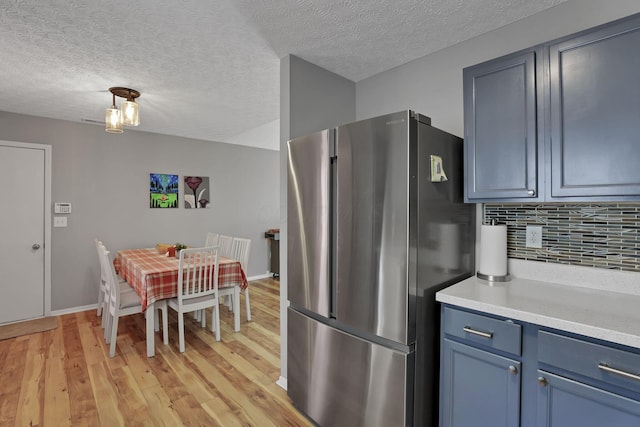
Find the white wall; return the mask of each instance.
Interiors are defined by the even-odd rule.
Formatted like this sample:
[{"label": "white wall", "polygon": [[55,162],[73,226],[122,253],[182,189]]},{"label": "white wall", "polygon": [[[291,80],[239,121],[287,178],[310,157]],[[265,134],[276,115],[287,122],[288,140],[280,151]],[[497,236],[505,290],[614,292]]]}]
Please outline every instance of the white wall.
[{"label": "white wall", "polygon": [[224,142],[232,144],[244,145],[278,151],[280,148],[280,121],[279,119],[256,127],[234,136],[227,138]]},{"label": "white wall", "polygon": [[[68,217],[68,228],[52,228],[51,239],[52,248],[51,307],[54,311],[95,304],[97,300],[98,260],[93,239],[99,237],[112,252],[126,248],[151,247],[160,242],[172,243],[181,242],[194,246],[203,245],[208,230],[253,239],[247,276],[265,275],[269,269],[267,243],[263,232],[277,225],[279,218],[279,153],[275,151],[127,130],[121,135],[108,134],[99,126],[0,112],[0,140],[48,144],[52,146],[52,201],[72,203],[72,212]],[[210,177],[212,207],[208,209],[184,209],[182,200],[178,209],[149,209],[149,173],[164,173],[206,176]]]}]

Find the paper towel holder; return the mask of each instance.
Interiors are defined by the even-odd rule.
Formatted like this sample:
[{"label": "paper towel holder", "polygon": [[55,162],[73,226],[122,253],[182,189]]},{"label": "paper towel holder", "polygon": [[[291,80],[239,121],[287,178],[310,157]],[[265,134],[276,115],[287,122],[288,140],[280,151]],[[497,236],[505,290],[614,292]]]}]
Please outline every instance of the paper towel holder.
[{"label": "paper towel holder", "polygon": [[511,280],[511,275],[507,274],[503,276],[489,275],[484,274],[478,271],[477,270],[476,276],[480,279],[495,282],[506,282]]},{"label": "paper towel holder", "polygon": [[[507,273],[506,275],[492,275],[484,274],[477,270],[476,275],[479,279],[486,280],[492,282],[506,282],[511,280],[511,276]],[[486,225],[497,225],[495,219],[491,219],[490,223],[486,223]]]}]

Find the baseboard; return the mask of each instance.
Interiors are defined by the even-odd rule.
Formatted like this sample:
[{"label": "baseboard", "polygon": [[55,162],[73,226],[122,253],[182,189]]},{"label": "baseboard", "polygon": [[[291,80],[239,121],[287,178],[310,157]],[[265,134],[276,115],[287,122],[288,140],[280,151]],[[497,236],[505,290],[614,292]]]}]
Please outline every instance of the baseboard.
[{"label": "baseboard", "polygon": [[247,278],[248,281],[258,280],[268,278],[272,278],[272,274],[270,273],[265,274],[248,277]]},{"label": "baseboard", "polygon": [[280,376],[278,380],[277,379],[276,384],[285,390],[287,390],[287,378]]},{"label": "baseboard", "polygon": [[51,316],[58,316],[75,313],[90,310],[92,309],[95,310],[97,309],[97,302],[96,304],[92,304],[84,306],[74,307],[58,310],[52,310],[51,312]]}]

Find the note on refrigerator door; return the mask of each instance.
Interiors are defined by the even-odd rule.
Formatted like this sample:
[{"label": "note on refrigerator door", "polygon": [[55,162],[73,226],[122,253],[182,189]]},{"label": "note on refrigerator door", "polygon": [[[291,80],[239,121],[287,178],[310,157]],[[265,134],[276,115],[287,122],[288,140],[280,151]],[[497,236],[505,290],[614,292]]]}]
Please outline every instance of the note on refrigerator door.
[{"label": "note on refrigerator door", "polygon": [[448,180],[448,179],[445,173],[443,165],[443,161],[441,157],[437,155],[430,155],[431,165],[431,182],[443,182]]}]

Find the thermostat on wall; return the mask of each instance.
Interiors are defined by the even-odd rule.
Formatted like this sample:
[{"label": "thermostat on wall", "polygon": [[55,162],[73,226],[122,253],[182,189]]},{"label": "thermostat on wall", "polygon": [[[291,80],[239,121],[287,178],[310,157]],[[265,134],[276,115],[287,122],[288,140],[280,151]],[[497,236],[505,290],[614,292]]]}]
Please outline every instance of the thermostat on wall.
[{"label": "thermostat on wall", "polygon": [[69,203],[55,203],[54,208],[54,213],[59,214],[67,214],[71,213],[71,204]]}]

